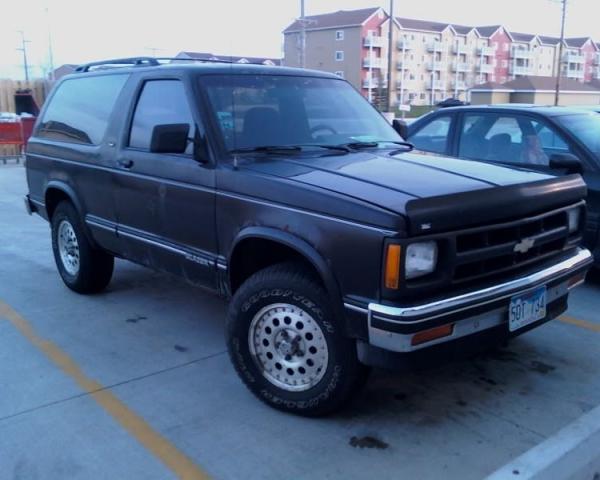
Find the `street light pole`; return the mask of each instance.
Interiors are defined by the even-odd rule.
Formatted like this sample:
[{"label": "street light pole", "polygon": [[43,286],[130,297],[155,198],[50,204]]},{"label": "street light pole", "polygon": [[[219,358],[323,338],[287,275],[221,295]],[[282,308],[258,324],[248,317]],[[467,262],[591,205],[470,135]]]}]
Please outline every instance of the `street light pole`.
[{"label": "street light pole", "polygon": [[305,9],[305,0],[300,0],[301,13],[300,17],[301,25],[301,58],[300,60],[301,68],[306,68],[306,32]]},{"label": "street light pole", "polygon": [[394,16],[394,0],[390,0],[389,23],[388,48],[388,61],[387,82],[388,86],[387,91],[387,100],[388,112],[392,111],[392,73],[393,51],[393,38]]},{"label": "street light pole", "polygon": [[565,32],[566,12],[567,4],[567,0],[561,0],[562,4],[561,34],[560,37],[559,49],[558,58],[558,69],[556,79],[555,102],[555,106],[559,105],[561,82],[562,67],[563,55],[563,48]]},{"label": "street light pole", "polygon": [[20,33],[21,37],[21,47],[16,49],[22,52],[23,56],[23,64],[25,79],[25,81],[29,81],[29,70],[27,58],[27,53],[26,44],[31,42],[25,39],[25,34],[23,30],[19,30],[18,33]]}]

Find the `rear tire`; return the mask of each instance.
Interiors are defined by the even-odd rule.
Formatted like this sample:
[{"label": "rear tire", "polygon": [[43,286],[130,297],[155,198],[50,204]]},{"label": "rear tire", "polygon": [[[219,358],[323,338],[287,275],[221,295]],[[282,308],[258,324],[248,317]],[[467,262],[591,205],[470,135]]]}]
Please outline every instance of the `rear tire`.
[{"label": "rear tire", "polygon": [[318,416],[328,414],[340,409],[359,391],[367,378],[369,369],[358,361],[355,342],[343,334],[340,321],[335,316],[326,292],[301,264],[284,263],[269,267],[256,273],[246,280],[234,295],[229,309],[226,334],[230,357],[240,377],[253,394],[269,405],[280,410],[306,416]]},{"label": "rear tire", "polygon": [[81,218],[71,202],[63,201],[58,204],[51,218],[52,247],[57,268],[62,279],[66,286],[75,292],[85,294],[99,292],[106,288],[111,279],[114,267],[114,257],[102,250],[93,248],[84,231]]}]

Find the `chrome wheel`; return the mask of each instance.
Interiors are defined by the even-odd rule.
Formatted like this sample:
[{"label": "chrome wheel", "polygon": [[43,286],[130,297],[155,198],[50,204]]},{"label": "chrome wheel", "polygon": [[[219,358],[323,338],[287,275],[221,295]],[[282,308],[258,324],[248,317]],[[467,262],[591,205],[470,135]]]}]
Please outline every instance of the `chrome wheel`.
[{"label": "chrome wheel", "polygon": [[305,391],[316,385],[323,377],[326,371],[328,362],[328,348],[322,329],[312,316],[302,309],[294,305],[288,304],[273,304],[263,308],[253,317],[248,334],[250,352],[257,366],[265,378],[274,385],[287,391]]},{"label": "chrome wheel", "polygon": [[62,264],[66,272],[70,275],[75,276],[78,274],[80,266],[80,257],[79,246],[75,232],[71,224],[68,220],[62,220],[59,225],[57,235],[57,245]]}]

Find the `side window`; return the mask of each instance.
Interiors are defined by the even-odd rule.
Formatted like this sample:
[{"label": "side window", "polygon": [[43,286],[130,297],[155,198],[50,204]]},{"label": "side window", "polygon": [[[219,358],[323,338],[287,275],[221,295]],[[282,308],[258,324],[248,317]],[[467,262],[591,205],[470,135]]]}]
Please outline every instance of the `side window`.
[{"label": "side window", "polygon": [[[191,111],[187,100],[182,82],[178,80],[150,80],[145,83],[138,101],[133,118],[129,138],[129,146],[136,149],[149,150],[153,128],[158,125],[173,124],[186,124],[190,125],[189,137],[194,139],[195,127]],[[191,141],[185,153],[193,154],[193,145]]]},{"label": "side window", "polygon": [[550,127],[548,126],[534,121],[532,122],[541,143],[542,147],[547,154],[550,155],[554,153],[573,153],[570,147],[564,140],[560,134]]},{"label": "side window", "polygon": [[39,137],[57,141],[73,143],[97,145],[102,141],[107,129],[109,119],[119,94],[128,78],[126,74],[93,76],[87,77],[83,73],[81,78],[70,79],[63,82],[51,99],[38,128],[36,134]]},{"label": "side window", "polygon": [[448,138],[451,126],[452,116],[446,115],[434,119],[410,137],[410,141],[417,149],[427,151],[438,153],[446,153],[448,144]]},{"label": "side window", "polygon": [[522,121],[518,121],[516,117],[489,113],[482,113],[474,115],[465,115],[459,143],[459,156],[463,158],[514,163],[521,163],[521,159],[523,139]]}]

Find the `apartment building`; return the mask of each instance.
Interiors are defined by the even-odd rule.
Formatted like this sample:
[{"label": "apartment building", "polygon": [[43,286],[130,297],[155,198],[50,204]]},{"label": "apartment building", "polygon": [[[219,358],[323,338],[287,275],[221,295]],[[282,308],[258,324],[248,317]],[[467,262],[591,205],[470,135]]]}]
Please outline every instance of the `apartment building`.
[{"label": "apartment building", "polygon": [[303,26],[305,33],[305,67],[333,72],[347,79],[368,98],[373,100],[387,91],[388,49],[388,31],[392,24],[392,96],[397,104],[428,105],[449,97],[467,100],[470,87],[490,82],[503,83],[526,76],[555,76],[560,68],[564,77],[582,82],[600,79],[600,46],[590,38],[568,38],[563,45],[563,58],[559,59],[559,38],[529,33],[513,32],[501,25],[483,26],[469,26],[398,17],[391,22],[388,14],[381,7],[350,11],[342,11],[307,17],[303,21],[298,20],[284,30],[284,65],[301,67],[302,35]]}]

